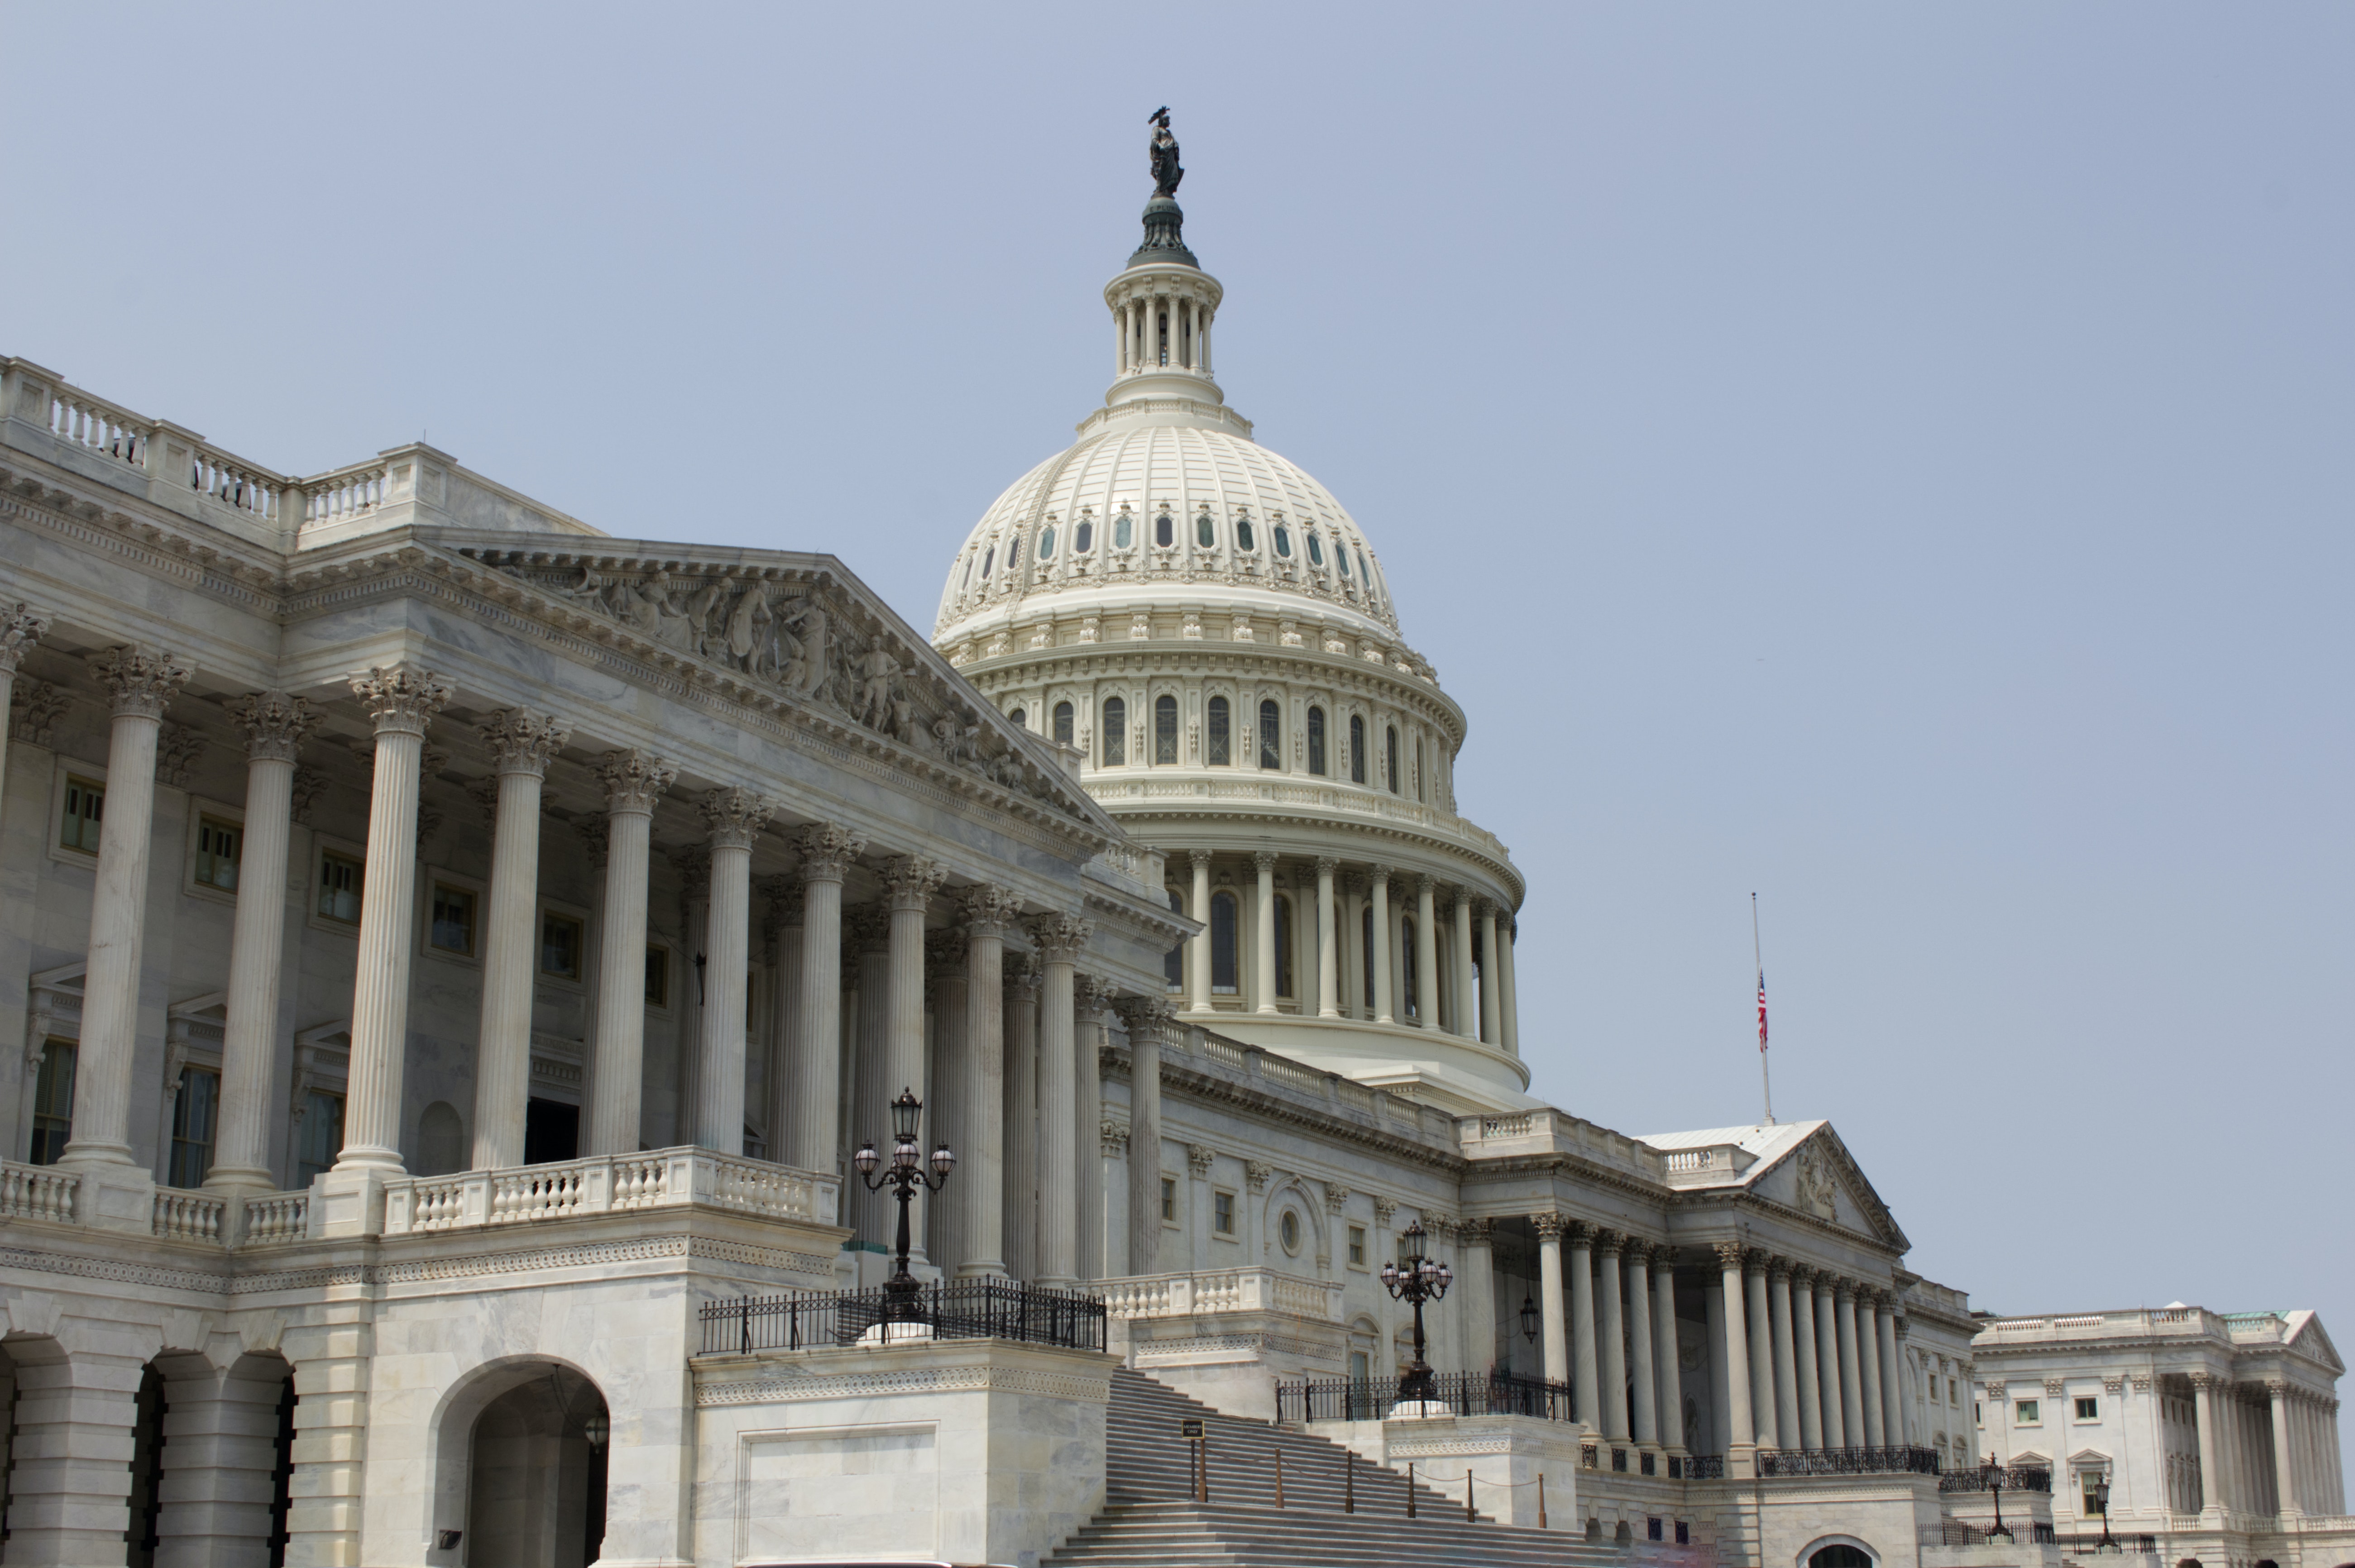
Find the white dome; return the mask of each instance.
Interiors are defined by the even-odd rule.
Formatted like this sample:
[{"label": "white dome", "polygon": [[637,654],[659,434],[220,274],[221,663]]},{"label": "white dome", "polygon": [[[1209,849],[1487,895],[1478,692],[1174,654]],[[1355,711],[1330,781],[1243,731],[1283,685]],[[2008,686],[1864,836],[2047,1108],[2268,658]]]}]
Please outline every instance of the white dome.
[{"label": "white dome", "polygon": [[1121,603],[1215,600],[1277,614],[1305,614],[1395,636],[1397,624],[1379,563],[1360,530],[1330,492],[1298,466],[1237,432],[1224,410],[1212,418],[1230,428],[1161,421],[1134,401],[1108,413],[1146,415],[1110,430],[1103,413],[1087,421],[1098,430],[1017,480],[987,511],[952,565],[934,635],[943,641],[1016,615],[1026,599],[1052,595],[1056,611],[1069,611],[1074,594]]}]

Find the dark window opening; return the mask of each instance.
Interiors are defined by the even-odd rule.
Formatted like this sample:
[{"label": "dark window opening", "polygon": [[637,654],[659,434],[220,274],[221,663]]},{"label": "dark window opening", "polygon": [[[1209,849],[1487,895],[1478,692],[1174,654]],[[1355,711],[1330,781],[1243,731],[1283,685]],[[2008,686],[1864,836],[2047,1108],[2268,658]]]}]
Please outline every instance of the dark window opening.
[{"label": "dark window opening", "polygon": [[1282,765],[1280,725],[1280,709],[1275,701],[1270,699],[1262,701],[1259,709],[1259,767],[1264,770],[1280,769]]},{"label": "dark window opening", "polygon": [[1156,765],[1174,765],[1178,760],[1178,703],[1174,696],[1164,695],[1156,699],[1155,709],[1155,751],[1154,761]]},{"label": "dark window opening", "polygon": [[578,1157],[580,1107],[536,1097],[527,1100],[524,1162],[532,1165],[567,1161]]},{"label": "dark window opening", "polygon": [[1055,704],[1051,719],[1053,738],[1059,744],[1069,745],[1073,744],[1074,728],[1074,710],[1071,703],[1065,701]]},{"label": "dark window opening", "polygon": [[[1165,982],[1169,990],[1182,989],[1185,944],[1182,941],[1165,955],[1164,966]],[[1184,898],[1177,889],[1167,890],[1168,906],[1174,912],[1185,913]]]},{"label": "dark window opening", "polygon": [[1229,765],[1231,761],[1231,710],[1228,699],[1223,697],[1213,697],[1209,701],[1208,748],[1207,762],[1211,765]]},{"label": "dark window opening", "polygon": [[1104,699],[1102,709],[1103,731],[1101,739],[1103,766],[1124,765],[1125,759],[1125,704],[1123,699],[1115,697]]},{"label": "dark window opening", "polygon": [[1350,776],[1353,782],[1359,784],[1367,784],[1367,765],[1364,720],[1360,716],[1352,716],[1349,721],[1348,742]]},{"label": "dark window opening", "polygon": [[1211,902],[1211,989],[1215,995],[1236,995],[1239,989],[1237,952],[1238,901],[1232,892],[1221,891],[1213,895]]},{"label": "dark window opening", "polygon": [[1307,713],[1307,752],[1308,773],[1321,776],[1327,773],[1327,754],[1326,713],[1322,708],[1312,706]]}]

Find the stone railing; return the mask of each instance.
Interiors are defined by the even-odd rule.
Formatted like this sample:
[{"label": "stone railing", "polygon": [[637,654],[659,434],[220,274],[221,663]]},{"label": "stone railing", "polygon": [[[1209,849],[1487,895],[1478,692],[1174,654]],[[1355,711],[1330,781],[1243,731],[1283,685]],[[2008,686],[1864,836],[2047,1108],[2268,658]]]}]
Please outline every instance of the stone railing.
[{"label": "stone railing", "polygon": [[[308,1189],[259,1195],[155,1187],[147,1207],[146,1233],[158,1240],[215,1247],[232,1247],[301,1240],[308,1235],[310,1200]],[[66,1168],[0,1161],[0,1219],[27,1220],[78,1227],[99,1223],[108,1230],[123,1230],[121,1222],[95,1221],[79,1211],[83,1179],[80,1172]]]},{"label": "stone railing", "polygon": [[1337,1282],[1317,1281],[1260,1267],[1129,1277],[1100,1280],[1092,1286],[1103,1298],[1108,1315],[1117,1320],[1274,1311],[1326,1321],[1338,1321],[1341,1285]]},{"label": "stone railing", "polygon": [[1662,1151],[1661,1159],[1665,1178],[1671,1187],[1714,1185],[1726,1181],[1755,1163],[1757,1156],[1736,1145],[1729,1144]]},{"label": "stone railing", "polygon": [[1997,1345],[2041,1339],[2091,1339],[2123,1336],[2179,1338],[2189,1335],[2211,1335],[2220,1339],[2241,1338],[2227,1320],[2199,1307],[2172,1307],[2151,1309],[2129,1309],[2082,1315],[2000,1319],[1987,1325],[1977,1338],[1979,1344]]},{"label": "stone railing", "polygon": [[308,1189],[249,1197],[245,1200],[242,1243],[250,1246],[303,1240],[307,1236],[311,1207]]},{"label": "stone railing", "polygon": [[391,1235],[552,1221],[599,1213],[699,1205],[758,1217],[832,1225],[838,1211],[839,1183],[831,1177],[692,1147],[443,1177],[399,1179],[386,1187],[385,1234]]},{"label": "stone railing", "polygon": [[208,1192],[158,1188],[154,1196],[152,1234],[170,1240],[223,1245],[229,1239],[229,1200],[223,1196]]},{"label": "stone railing", "polygon": [[79,1175],[55,1167],[35,1166],[12,1161],[0,1163],[0,1218],[33,1220],[69,1224],[75,1222],[75,1204],[80,1179]]},{"label": "stone railing", "polygon": [[1456,1142],[1466,1158],[1524,1157],[1534,1155],[1567,1153],[1664,1186],[1670,1182],[1664,1152],[1627,1136],[1553,1109],[1537,1109],[1527,1112],[1465,1116],[1455,1118]]}]

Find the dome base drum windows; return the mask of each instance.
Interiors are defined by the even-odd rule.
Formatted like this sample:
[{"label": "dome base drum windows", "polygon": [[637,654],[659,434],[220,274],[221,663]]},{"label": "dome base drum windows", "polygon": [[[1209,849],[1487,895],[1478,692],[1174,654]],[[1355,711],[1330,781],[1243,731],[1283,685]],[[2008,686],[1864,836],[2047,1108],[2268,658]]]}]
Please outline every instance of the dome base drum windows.
[{"label": "dome base drum windows", "polygon": [[1067,746],[1074,743],[1074,706],[1067,700],[1054,705],[1051,717],[1052,737],[1057,743]]},{"label": "dome base drum windows", "polygon": [[1349,719],[1348,732],[1348,766],[1352,782],[1361,785],[1368,783],[1365,724],[1363,717],[1355,715]]},{"label": "dome base drum windows", "polygon": [[1114,697],[1104,699],[1102,707],[1101,758],[1103,766],[1117,766],[1125,764],[1126,705],[1124,699]]},{"label": "dome base drum windows", "polygon": [[1386,727],[1386,782],[1389,791],[1394,795],[1401,794],[1400,773],[1400,747],[1397,728],[1393,725]]},{"label": "dome base drum windows", "polygon": [[1178,703],[1175,696],[1164,694],[1155,700],[1154,765],[1172,765],[1178,762]]},{"label": "dome base drum windows", "polygon": [[1208,744],[1206,761],[1209,765],[1231,765],[1231,707],[1227,698],[1220,696],[1210,698],[1208,707]]},{"label": "dome base drum windows", "polygon": [[1282,766],[1279,706],[1273,699],[1262,700],[1259,710],[1259,767],[1263,770],[1279,770]]},{"label": "dome base drum windows", "polygon": [[1307,714],[1307,770],[1312,775],[1324,776],[1327,773],[1326,712],[1321,707],[1311,706]]}]

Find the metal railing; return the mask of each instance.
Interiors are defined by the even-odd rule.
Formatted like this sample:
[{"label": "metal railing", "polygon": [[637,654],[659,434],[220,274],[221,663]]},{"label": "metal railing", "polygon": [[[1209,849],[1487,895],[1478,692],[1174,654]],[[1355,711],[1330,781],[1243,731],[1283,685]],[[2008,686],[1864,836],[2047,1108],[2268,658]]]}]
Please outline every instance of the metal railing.
[{"label": "metal railing", "polygon": [[[1561,1422],[1574,1421],[1570,1385],[1498,1373],[1458,1372],[1436,1374],[1432,1402],[1445,1404],[1455,1415],[1520,1415]],[[1319,1380],[1276,1385],[1276,1419],[1280,1424],[1384,1419],[1399,1401],[1399,1378],[1373,1380]]]},{"label": "metal railing", "polygon": [[1724,1456],[1721,1455],[1692,1455],[1680,1457],[1673,1456],[1668,1457],[1668,1474],[1671,1478],[1689,1480],[1718,1480],[1725,1477]]},{"label": "metal railing", "polygon": [[[1100,1351],[1106,1347],[1106,1315],[1103,1301],[1091,1294],[1053,1290],[1002,1281],[973,1280],[927,1285],[918,1299],[920,1315],[915,1320],[930,1331],[925,1337],[940,1339],[992,1339]],[[846,1292],[802,1292],[706,1303],[700,1309],[702,1354],[734,1354],[853,1344],[888,1320],[886,1293],[879,1288]]]},{"label": "metal railing", "polygon": [[2050,1493],[2051,1489],[2051,1472],[2048,1467],[2008,1467],[1979,1466],[1945,1472],[1941,1476],[1940,1492],[1980,1492],[2000,1490]]},{"label": "metal railing", "polygon": [[1933,1449],[1918,1446],[1870,1446],[1817,1450],[1762,1450],[1757,1456],[1758,1473],[1762,1477],[1904,1473],[1934,1476],[1940,1473],[1940,1460]]}]

